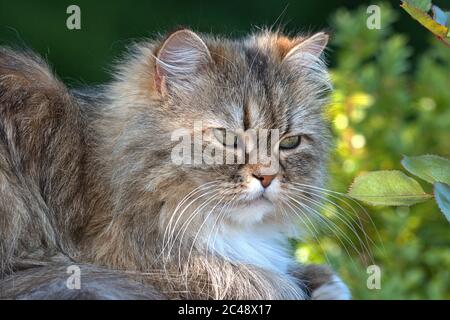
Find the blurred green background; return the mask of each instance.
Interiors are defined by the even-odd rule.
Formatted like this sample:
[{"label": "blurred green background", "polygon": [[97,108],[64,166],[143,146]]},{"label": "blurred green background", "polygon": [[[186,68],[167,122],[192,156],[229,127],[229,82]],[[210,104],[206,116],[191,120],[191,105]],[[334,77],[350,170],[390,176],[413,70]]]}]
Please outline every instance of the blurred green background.
[{"label": "blurred green background", "polygon": [[[450,50],[436,40],[423,28],[398,7],[400,1],[377,2],[352,0],[327,2],[313,0],[291,1],[181,1],[65,1],[10,1],[0,0],[0,45],[30,46],[45,57],[64,81],[73,86],[100,83],[109,79],[109,67],[121,54],[130,42],[181,26],[187,26],[199,31],[241,36],[258,26],[282,25],[289,32],[327,29],[332,32],[333,38],[328,55],[335,91],[326,115],[332,120],[336,148],[331,157],[329,189],[345,193],[353,178],[363,171],[401,169],[400,162],[402,155],[417,155],[430,153],[450,157]],[[336,203],[325,208],[323,214],[329,218],[330,228],[323,227],[318,240],[314,237],[306,244],[296,244],[296,253],[299,260],[314,263],[331,263],[349,285],[355,299],[450,299],[450,235],[448,223],[432,201],[409,208],[365,207],[367,214],[356,204],[337,196],[341,200],[331,197]],[[66,29],[66,8],[72,4],[80,5],[82,29],[74,31]],[[369,30],[366,26],[368,4],[381,4],[381,30]],[[381,290],[368,290],[366,266],[374,263],[381,268]],[[359,214],[365,233],[348,227],[345,219],[356,219],[353,209]],[[363,240],[370,236],[369,246],[371,254],[364,251],[358,236]],[[450,2],[435,0],[435,4],[450,10]],[[353,228],[358,229],[358,223],[352,223]]]}]

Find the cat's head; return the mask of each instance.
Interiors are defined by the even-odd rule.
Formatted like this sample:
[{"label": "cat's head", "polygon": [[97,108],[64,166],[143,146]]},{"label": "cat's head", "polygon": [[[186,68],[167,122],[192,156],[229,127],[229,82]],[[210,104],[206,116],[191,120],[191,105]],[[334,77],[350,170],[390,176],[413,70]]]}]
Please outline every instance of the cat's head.
[{"label": "cat's head", "polygon": [[[293,214],[294,209],[303,210],[314,205],[307,192],[321,186],[324,176],[329,134],[321,113],[331,87],[326,68],[321,57],[328,40],[326,33],[318,33],[311,36],[288,37],[276,32],[262,31],[242,39],[232,40],[202,35],[185,29],[174,32],[162,40],[138,46],[135,55],[119,71],[119,79],[114,88],[114,104],[120,111],[123,122],[113,144],[116,164],[113,181],[119,182],[124,199],[117,200],[127,204],[133,202],[144,203],[149,194],[158,194],[162,203],[178,214],[187,206],[192,206],[187,210],[200,216],[210,215],[237,223],[249,224]],[[250,162],[249,155],[236,140],[242,136],[246,148],[248,143],[258,146],[259,133],[271,129],[268,134],[270,162]],[[207,161],[204,149],[211,146],[224,151],[226,155],[240,152],[241,158],[232,163],[223,158],[224,163]],[[265,170],[277,160],[274,171]],[[185,151],[181,161],[173,157]],[[248,138],[250,132],[257,134],[255,139]],[[190,139],[187,145],[180,132]],[[182,146],[193,146],[188,151]]]}]

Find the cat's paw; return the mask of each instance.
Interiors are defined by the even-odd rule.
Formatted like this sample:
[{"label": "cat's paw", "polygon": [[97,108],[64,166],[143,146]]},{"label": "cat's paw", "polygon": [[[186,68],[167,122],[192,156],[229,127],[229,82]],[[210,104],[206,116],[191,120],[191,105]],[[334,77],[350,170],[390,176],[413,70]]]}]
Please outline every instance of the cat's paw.
[{"label": "cat's paw", "polygon": [[303,282],[309,293],[310,299],[317,300],[347,300],[351,299],[351,294],[349,289],[339,277],[335,273],[331,268],[325,265],[304,265],[294,270],[293,275],[298,279]]},{"label": "cat's paw", "polygon": [[351,300],[351,294],[348,288],[338,276],[332,275],[330,280],[317,288],[312,292],[311,297],[312,300]]}]

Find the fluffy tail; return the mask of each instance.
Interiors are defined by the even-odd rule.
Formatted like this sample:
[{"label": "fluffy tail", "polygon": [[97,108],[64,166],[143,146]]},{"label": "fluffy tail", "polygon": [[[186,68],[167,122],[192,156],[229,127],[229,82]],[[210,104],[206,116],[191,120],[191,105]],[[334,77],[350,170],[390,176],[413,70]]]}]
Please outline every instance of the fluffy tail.
[{"label": "fluffy tail", "polygon": [[79,111],[66,87],[54,77],[47,65],[40,58],[29,52],[17,52],[10,49],[0,47],[0,277],[14,270],[14,265],[21,260],[44,260],[56,254],[70,252],[72,244],[67,236],[76,226],[71,218],[82,211],[82,196],[79,190],[80,173],[83,152],[81,148],[82,138]]}]

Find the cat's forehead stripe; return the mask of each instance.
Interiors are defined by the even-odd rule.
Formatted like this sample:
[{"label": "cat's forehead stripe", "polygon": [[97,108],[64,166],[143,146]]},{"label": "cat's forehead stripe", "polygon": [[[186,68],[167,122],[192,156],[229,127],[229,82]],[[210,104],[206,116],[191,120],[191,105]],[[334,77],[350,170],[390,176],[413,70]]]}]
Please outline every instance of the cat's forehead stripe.
[{"label": "cat's forehead stripe", "polygon": [[262,53],[260,48],[257,48],[251,47],[246,49],[245,53],[246,59],[246,61],[249,67],[249,72],[256,74],[258,78],[265,78],[267,74],[268,65],[269,65],[268,61],[268,57],[266,54]]},{"label": "cat's forehead stripe", "polygon": [[278,128],[284,125],[279,120],[275,113],[274,107],[273,91],[272,89],[273,85],[269,75],[270,69],[269,57],[258,47],[248,47],[245,49],[246,65],[246,71],[243,77],[244,84],[246,100],[243,106],[243,117],[244,129],[255,127],[262,127],[268,129]]}]

